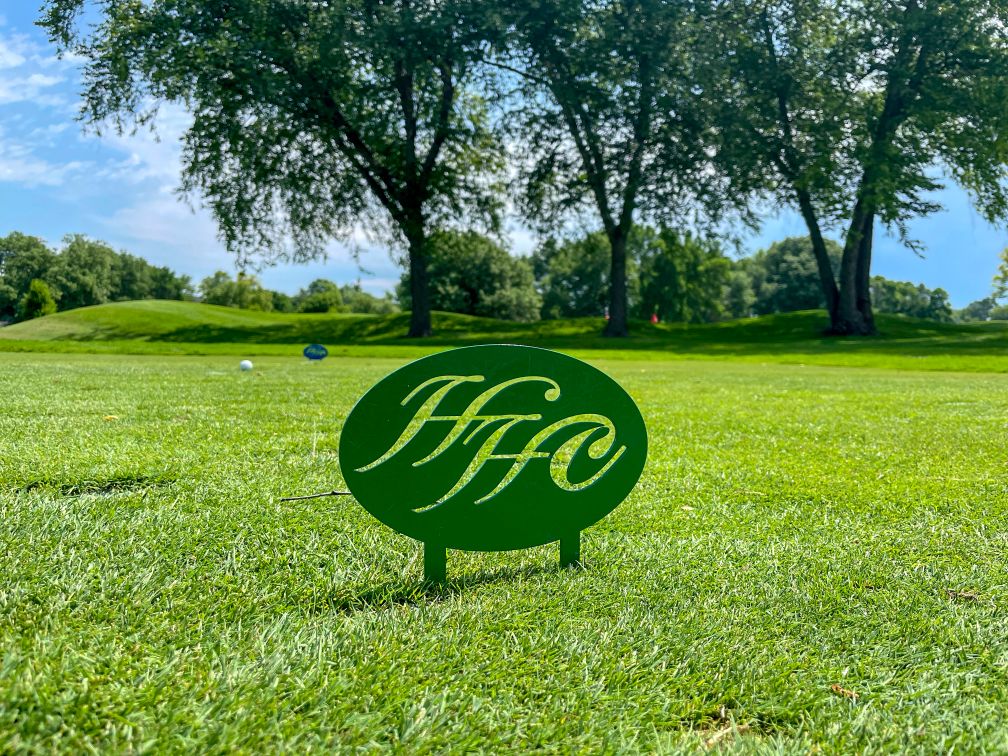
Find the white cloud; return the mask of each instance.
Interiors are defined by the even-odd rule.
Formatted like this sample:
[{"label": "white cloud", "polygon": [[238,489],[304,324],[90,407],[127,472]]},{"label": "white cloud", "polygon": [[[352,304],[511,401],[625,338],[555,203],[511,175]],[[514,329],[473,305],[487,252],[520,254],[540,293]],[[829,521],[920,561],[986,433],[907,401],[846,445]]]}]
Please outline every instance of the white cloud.
[{"label": "white cloud", "polygon": [[22,65],[27,59],[11,46],[7,40],[0,38],[0,69],[16,68]]},{"label": "white cloud", "polygon": [[43,50],[25,34],[0,34],[0,69],[15,68],[20,67],[30,60],[36,60]]},{"label": "white cloud", "polygon": [[20,184],[27,187],[44,186],[62,186],[68,177],[80,173],[88,167],[88,163],[81,161],[70,161],[63,163],[53,163],[37,156],[31,146],[12,140],[0,128],[0,182]]},{"label": "white cloud", "polygon": [[155,192],[151,194],[142,194],[138,201],[118,209],[110,217],[102,219],[102,223],[120,235],[135,240],[160,244],[178,249],[185,258],[195,263],[204,259],[210,251],[214,257],[226,255],[216,237],[216,225],[209,213],[201,209],[194,211],[173,194],[168,192]]},{"label": "white cloud", "polygon": [[37,104],[56,106],[64,102],[64,98],[59,97],[43,96],[44,90],[51,88],[62,82],[62,78],[37,73],[24,76],[0,78],[0,105],[4,105],[28,101],[33,101]]},{"label": "white cloud", "polygon": [[40,89],[53,86],[62,82],[64,80],[60,77],[50,76],[36,73],[27,77],[26,81],[29,85]]},{"label": "white cloud", "polygon": [[133,133],[118,134],[113,130],[106,131],[100,138],[102,143],[127,156],[122,159],[111,163],[100,173],[100,178],[133,184],[152,181],[157,183],[159,190],[171,189],[178,185],[181,172],[181,150],[180,141],[192,122],[192,117],[182,107],[175,105],[165,105],[160,110],[152,130],[145,128]]},{"label": "white cloud", "polygon": [[51,146],[55,137],[70,129],[72,124],[65,122],[60,123],[52,123],[32,129],[28,134],[28,139],[34,143],[45,143]]}]

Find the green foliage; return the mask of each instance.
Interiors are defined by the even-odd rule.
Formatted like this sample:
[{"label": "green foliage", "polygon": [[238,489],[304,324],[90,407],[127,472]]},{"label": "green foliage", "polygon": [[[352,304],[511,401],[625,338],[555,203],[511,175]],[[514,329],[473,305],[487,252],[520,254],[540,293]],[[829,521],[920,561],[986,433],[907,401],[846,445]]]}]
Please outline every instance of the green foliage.
[{"label": "green foliage", "polygon": [[[651,243],[641,245],[638,257],[640,269],[640,297],[637,313],[638,318],[647,319],[656,313],[663,322],[707,323],[720,320],[726,312],[725,300],[733,266],[716,243],[699,239],[688,233],[683,234],[669,229],[663,229],[656,235],[651,231]],[[642,235],[648,232],[644,229],[638,229]]]},{"label": "green foliage", "polygon": [[66,239],[65,245],[58,256],[52,274],[54,286],[60,293],[60,305],[63,310],[100,304],[113,300],[116,288],[117,256],[114,250],[105,243],[91,240],[82,235],[72,235]]},{"label": "green foliage", "polygon": [[62,250],[50,250],[42,240],[16,232],[0,239],[0,318],[13,316],[18,300],[26,294],[31,281],[37,279],[46,283],[60,310],[65,310],[117,301],[145,299],[184,299],[192,297],[192,286],[188,276],[178,276],[166,267],[156,267],[142,259],[126,253],[117,253],[108,244],[79,235],[66,236]]},{"label": "green foliage", "polygon": [[240,271],[233,280],[225,271],[218,271],[203,280],[199,286],[200,298],[204,303],[236,308],[268,312],[273,309],[273,293],[262,287],[257,277]]},{"label": "green foliage", "polygon": [[[774,244],[743,261],[741,266],[750,277],[753,294],[752,312],[757,315],[825,308],[825,303],[815,259],[809,237],[791,237]],[[839,245],[830,240],[825,240],[827,252],[834,267],[838,269],[842,250]]]},{"label": "green foliage", "polygon": [[600,317],[605,314],[609,298],[610,250],[609,242],[604,232],[593,232],[579,239],[571,239],[560,241],[549,239],[535,250],[532,257],[532,263],[542,301],[542,317],[548,319],[594,316]]},{"label": "green foliage", "polygon": [[987,321],[991,319],[992,312],[997,309],[997,301],[992,297],[988,297],[983,299],[972,302],[964,308],[953,313],[955,322],[966,322]]},{"label": "green foliage", "polygon": [[363,291],[359,283],[339,285],[326,279],[317,279],[296,294],[290,301],[291,309],[274,308],[280,311],[292,311],[321,313],[328,312],[345,312],[365,314],[390,314],[400,311],[389,293],[380,298]]},{"label": "green foliage", "polygon": [[294,299],[294,304],[299,312],[312,313],[341,312],[346,311],[339,285],[324,279],[317,279],[299,292]]},{"label": "green foliage", "polygon": [[[539,319],[541,300],[534,286],[532,267],[528,260],[511,256],[503,247],[477,232],[440,231],[429,238],[427,251],[428,269],[432,309],[517,321],[531,321]],[[406,310],[411,308],[411,273],[406,271],[397,290],[399,301]]]},{"label": "green foliage", "polygon": [[931,290],[922,284],[916,286],[912,283],[892,281],[876,275],[872,280],[871,290],[874,304],[877,311],[943,322],[952,322],[953,312],[946,291],[940,288]]},{"label": "green foliage", "polygon": [[19,302],[17,312],[18,320],[28,320],[54,314],[57,310],[57,306],[47,285],[44,281],[35,278],[30,283],[27,291]]},{"label": "green foliage", "polygon": [[[0,303],[6,308],[0,311],[0,315],[13,316],[17,300],[27,292],[31,282],[36,279],[49,282],[51,290],[55,290],[51,274],[57,263],[57,256],[41,239],[17,232],[13,232],[5,237],[0,237],[0,281],[8,289],[14,291],[13,298],[8,291]],[[57,298],[60,293],[56,290]]]},{"label": "green foliage", "polygon": [[340,289],[342,299],[349,312],[365,314],[384,315],[399,312],[399,307],[394,301],[391,294],[387,292],[383,297],[377,297],[367,292],[363,291],[359,283],[343,285]]},{"label": "green foliage", "polygon": [[755,314],[754,310],[756,299],[751,280],[744,261],[733,266],[730,272],[724,296],[724,307],[727,317],[734,319],[751,317]]},{"label": "green foliage", "polygon": [[16,312],[18,299],[18,292],[11,286],[7,284],[0,277],[0,321],[12,319]]},{"label": "green foliage", "polygon": [[1008,296],[1008,248],[1006,248],[999,254],[999,265],[998,270],[993,280],[993,289],[992,298],[997,301],[1004,299]]},{"label": "green foliage", "polygon": [[275,312],[286,313],[296,312],[297,308],[293,298],[285,293],[275,291],[271,291],[272,306],[271,310]]},{"label": "green foliage", "polygon": [[152,267],[148,272],[151,281],[150,298],[164,300],[192,300],[195,294],[191,279],[188,275],[177,275],[167,267]]}]

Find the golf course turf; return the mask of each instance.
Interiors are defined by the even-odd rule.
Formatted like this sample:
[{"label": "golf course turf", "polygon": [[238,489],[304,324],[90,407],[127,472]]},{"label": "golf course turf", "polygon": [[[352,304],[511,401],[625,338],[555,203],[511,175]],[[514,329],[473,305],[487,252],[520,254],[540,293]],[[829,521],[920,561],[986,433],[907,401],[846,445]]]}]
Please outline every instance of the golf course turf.
[{"label": "golf course turf", "polygon": [[[303,344],[327,340],[295,316],[260,316],[287,335],[202,337],[173,339],[180,326],[161,320],[161,331],[97,330],[81,310],[0,331],[0,750],[189,752],[315,750],[639,752],[721,749],[740,752],[1002,752],[1008,749],[1008,452],[1008,332],[991,323],[973,329],[883,318],[883,338],[852,343],[819,338],[814,313],[713,327],[655,329],[623,345],[588,335],[565,344],[618,381],[638,403],[650,433],[650,457],[639,485],[622,506],[583,534],[583,570],[559,570],[555,544],[518,553],[449,553],[449,584],[424,588],[420,545],[382,526],[349,498],[284,503],[279,498],[341,487],[336,453],[342,422],[358,397],[389,371],[433,347],[399,339],[395,320],[344,317],[388,333],[333,341],[331,358],[312,365],[298,355]],[[457,325],[456,342],[515,340],[554,346],[581,323],[527,325],[523,340],[480,321],[438,316]],[[254,370],[239,372],[239,356],[252,356]]]}]

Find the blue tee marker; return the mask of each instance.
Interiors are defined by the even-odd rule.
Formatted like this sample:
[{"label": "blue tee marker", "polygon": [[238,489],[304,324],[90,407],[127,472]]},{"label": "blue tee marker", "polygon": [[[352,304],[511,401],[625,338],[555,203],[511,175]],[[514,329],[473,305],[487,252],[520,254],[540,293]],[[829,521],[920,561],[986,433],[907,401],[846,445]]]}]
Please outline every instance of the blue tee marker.
[{"label": "blue tee marker", "polygon": [[328,350],[322,344],[311,344],[303,349],[303,354],[309,361],[320,361],[324,359],[328,356]]}]

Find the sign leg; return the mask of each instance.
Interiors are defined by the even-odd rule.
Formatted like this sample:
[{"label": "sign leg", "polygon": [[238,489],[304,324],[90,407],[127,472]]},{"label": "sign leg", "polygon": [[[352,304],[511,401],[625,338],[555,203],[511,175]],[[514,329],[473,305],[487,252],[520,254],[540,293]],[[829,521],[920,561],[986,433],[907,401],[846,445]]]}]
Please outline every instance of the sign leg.
[{"label": "sign leg", "polygon": [[424,542],[424,573],[425,583],[432,584],[444,583],[446,579],[447,557],[446,548],[438,544],[430,542]]},{"label": "sign leg", "polygon": [[580,544],[580,531],[576,531],[561,538],[559,542],[560,554],[560,564],[561,568],[577,567],[581,566]]}]

